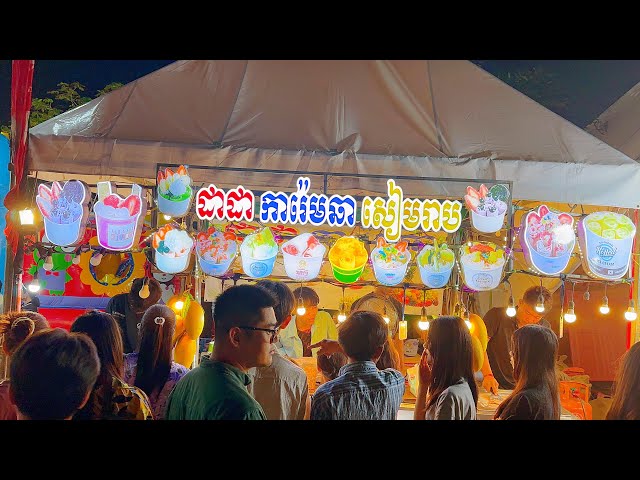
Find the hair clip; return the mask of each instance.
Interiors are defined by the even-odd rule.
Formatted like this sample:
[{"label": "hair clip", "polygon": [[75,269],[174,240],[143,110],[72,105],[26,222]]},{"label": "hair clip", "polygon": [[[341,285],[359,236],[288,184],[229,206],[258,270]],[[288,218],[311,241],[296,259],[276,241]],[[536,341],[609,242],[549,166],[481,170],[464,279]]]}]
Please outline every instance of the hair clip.
[{"label": "hair clip", "polygon": [[155,323],[162,326],[165,322],[165,318],[163,317],[155,317],[154,320]]}]

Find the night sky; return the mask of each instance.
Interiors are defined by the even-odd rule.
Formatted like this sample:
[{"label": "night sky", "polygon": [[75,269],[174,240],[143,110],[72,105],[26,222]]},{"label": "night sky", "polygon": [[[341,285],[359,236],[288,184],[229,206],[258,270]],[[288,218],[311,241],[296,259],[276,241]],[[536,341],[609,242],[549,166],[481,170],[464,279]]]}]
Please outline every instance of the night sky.
[{"label": "night sky", "polygon": [[[521,67],[540,66],[546,71],[557,75],[554,81],[557,85],[569,98],[569,105],[566,112],[557,112],[581,128],[588,124],[640,80],[640,60],[494,60],[484,62],[483,67],[491,73]],[[59,82],[69,83],[77,81],[88,87],[84,94],[93,98],[98,90],[113,82],[128,83],[173,62],[172,60],[36,60],[35,67],[33,93],[34,97],[44,97],[47,91],[56,88]],[[10,115],[10,96],[11,62],[7,60],[0,60],[0,124],[8,124]]]}]

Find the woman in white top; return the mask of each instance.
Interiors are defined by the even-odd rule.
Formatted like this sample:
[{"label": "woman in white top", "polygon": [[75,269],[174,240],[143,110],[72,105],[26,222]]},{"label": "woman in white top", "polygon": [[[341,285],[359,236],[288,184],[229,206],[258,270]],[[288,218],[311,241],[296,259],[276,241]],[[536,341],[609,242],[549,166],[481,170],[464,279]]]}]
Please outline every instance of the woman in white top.
[{"label": "woman in white top", "polygon": [[459,316],[442,316],[431,322],[419,367],[419,386],[414,413],[414,420],[476,420],[478,391],[474,379],[472,364],[472,342],[469,330],[465,323]]}]

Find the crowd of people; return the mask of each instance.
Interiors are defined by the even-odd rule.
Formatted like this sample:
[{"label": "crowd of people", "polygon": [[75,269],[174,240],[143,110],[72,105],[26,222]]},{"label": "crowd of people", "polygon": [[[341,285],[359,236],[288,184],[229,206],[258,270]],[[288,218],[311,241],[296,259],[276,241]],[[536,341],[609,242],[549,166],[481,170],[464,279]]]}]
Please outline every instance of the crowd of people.
[{"label": "crowd of people", "polygon": [[[214,302],[215,345],[213,351],[191,370],[171,361],[177,316],[169,307],[155,303],[160,299],[153,278],[135,282],[130,292],[114,298],[106,312],[91,310],[79,316],[68,331],[50,328],[46,319],[36,312],[12,312],[0,316],[0,336],[5,355],[10,358],[10,379],[0,383],[0,419],[12,419],[247,420],[352,420],[395,420],[406,392],[400,354],[381,312],[367,306],[366,296],[354,303],[347,320],[337,326],[326,312],[318,312],[319,296],[307,286],[291,291],[285,283],[267,280],[227,288]],[[480,387],[495,393],[498,388],[513,390],[497,408],[495,420],[559,420],[561,408],[555,366],[558,353],[558,338],[534,306],[541,295],[549,305],[552,297],[543,287],[531,287],[520,300],[515,318],[507,317],[501,309],[490,309],[485,318],[489,340],[481,375],[473,371],[473,345],[469,329],[459,316],[441,316],[431,322],[418,367],[418,385],[413,418],[417,420],[476,420]],[[636,344],[622,357],[608,419],[640,419],[640,344]],[[308,375],[293,360],[303,356],[316,358],[323,382],[311,396]],[[300,298],[306,309],[305,315],[294,315],[294,306]],[[139,296],[144,284],[152,295]]]}]

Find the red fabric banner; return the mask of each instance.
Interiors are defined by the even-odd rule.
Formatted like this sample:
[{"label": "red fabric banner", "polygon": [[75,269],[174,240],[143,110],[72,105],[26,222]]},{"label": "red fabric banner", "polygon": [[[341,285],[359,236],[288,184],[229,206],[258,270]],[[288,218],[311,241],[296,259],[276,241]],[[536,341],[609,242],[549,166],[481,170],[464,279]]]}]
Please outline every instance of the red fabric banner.
[{"label": "red fabric banner", "polygon": [[18,231],[16,227],[11,221],[11,212],[20,206],[21,190],[26,156],[29,124],[29,117],[32,100],[32,84],[35,60],[12,60],[11,110],[11,163],[13,167],[13,177],[16,182],[5,198],[4,203],[7,209],[5,234],[7,239],[7,243],[10,247],[15,257],[17,253],[18,241]]}]

